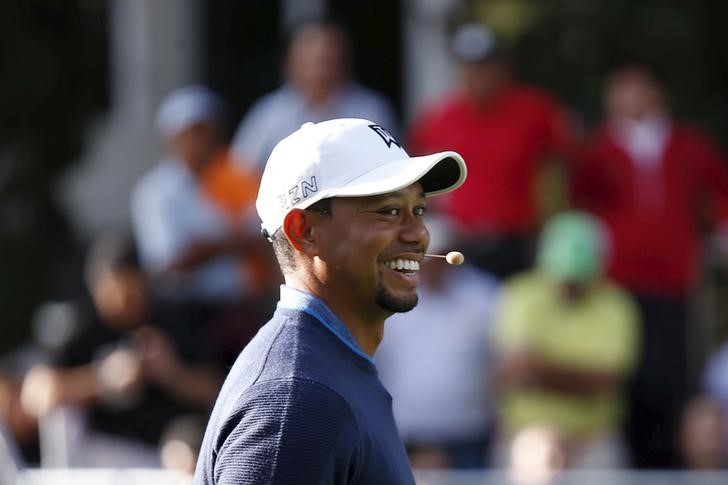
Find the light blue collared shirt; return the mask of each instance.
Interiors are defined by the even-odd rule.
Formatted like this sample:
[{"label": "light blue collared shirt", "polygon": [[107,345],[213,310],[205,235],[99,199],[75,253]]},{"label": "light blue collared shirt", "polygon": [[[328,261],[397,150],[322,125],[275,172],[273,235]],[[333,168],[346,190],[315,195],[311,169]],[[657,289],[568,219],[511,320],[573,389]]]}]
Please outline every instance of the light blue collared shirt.
[{"label": "light blue collared shirt", "polygon": [[310,294],[294,288],[285,285],[281,285],[280,290],[280,299],[277,307],[301,311],[308,314],[316,319],[354,352],[365,359],[373,365],[375,365],[373,359],[362,350],[344,322],[339,319],[322,300]]},{"label": "light blue collared shirt", "polygon": [[[164,159],[142,177],[135,187],[131,197],[131,217],[142,264],[145,270],[154,274],[165,268],[196,241],[213,241],[229,237],[230,223],[225,216],[203,193],[197,179],[181,160]],[[195,268],[176,275],[163,278],[158,284],[165,297],[200,300],[236,300],[247,288],[247,278],[241,270],[240,258],[227,253],[213,258]]]}]

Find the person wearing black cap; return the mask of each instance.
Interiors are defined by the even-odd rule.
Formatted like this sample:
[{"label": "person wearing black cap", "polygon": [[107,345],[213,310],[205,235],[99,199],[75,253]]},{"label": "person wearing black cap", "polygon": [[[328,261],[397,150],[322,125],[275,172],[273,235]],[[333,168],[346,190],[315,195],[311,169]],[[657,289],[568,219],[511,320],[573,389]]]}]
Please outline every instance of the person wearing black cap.
[{"label": "person wearing black cap", "polygon": [[462,157],[451,150],[421,157],[410,157],[388,131],[371,121],[360,119],[337,119],[316,124],[308,123],[278,144],[267,161],[256,204],[263,231],[271,241],[285,278],[275,314],[241,353],[224,384],[209,421],[196,472],[196,485],[239,483],[337,483],[366,484],[415,483],[394,419],[391,398],[378,378],[373,356],[383,335],[385,319],[395,313],[410,311],[417,303],[420,263],[430,240],[424,219],[428,197],[452,191],[464,183],[467,171]]}]

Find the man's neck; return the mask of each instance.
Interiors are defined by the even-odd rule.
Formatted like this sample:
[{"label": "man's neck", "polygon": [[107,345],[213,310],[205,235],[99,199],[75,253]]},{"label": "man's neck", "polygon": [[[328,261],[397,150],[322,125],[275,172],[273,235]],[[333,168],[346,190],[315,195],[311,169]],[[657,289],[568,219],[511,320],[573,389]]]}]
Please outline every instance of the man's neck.
[{"label": "man's neck", "polygon": [[345,325],[363,352],[369,356],[373,357],[383,337],[385,320],[389,315],[383,311],[378,311],[376,306],[369,305],[365,308],[358,308],[355,303],[339,295],[333,295],[327,286],[296,279],[286,279],[286,285],[312,295],[323,301],[326,305]]},{"label": "man's neck", "polygon": [[379,345],[383,339],[384,329],[384,320],[373,325],[367,326],[348,325],[347,321],[342,319],[347,326],[363,352],[373,358]]}]

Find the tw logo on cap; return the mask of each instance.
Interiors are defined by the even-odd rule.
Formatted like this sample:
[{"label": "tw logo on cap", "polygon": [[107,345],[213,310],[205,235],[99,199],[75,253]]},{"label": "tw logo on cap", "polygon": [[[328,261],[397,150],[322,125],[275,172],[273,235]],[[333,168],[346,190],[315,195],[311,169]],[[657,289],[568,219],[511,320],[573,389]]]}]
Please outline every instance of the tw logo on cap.
[{"label": "tw logo on cap", "polygon": [[402,148],[399,142],[395,139],[393,135],[380,125],[372,124],[373,125],[368,125],[372,130],[380,136],[387,145],[388,148],[391,148],[392,145],[396,145],[397,147]]}]

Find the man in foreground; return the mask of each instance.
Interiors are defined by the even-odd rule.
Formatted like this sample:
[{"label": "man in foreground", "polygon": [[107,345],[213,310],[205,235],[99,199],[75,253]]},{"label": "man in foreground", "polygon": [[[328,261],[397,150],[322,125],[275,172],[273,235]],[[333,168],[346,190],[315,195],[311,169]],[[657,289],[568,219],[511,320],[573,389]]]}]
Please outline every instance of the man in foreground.
[{"label": "man in foreground", "polygon": [[383,335],[385,319],[395,313],[410,311],[417,303],[418,270],[430,238],[424,223],[426,197],[448,192],[462,185],[467,173],[463,159],[452,151],[412,159],[383,127],[363,119],[338,119],[317,124],[309,123],[279,143],[270,156],[263,175],[256,205],[264,233],[272,244],[285,279],[276,313],[244,350],[228,376],[212,414],[201,451],[194,483],[200,485],[243,483],[415,483],[393,419],[391,398],[380,382],[372,358]]}]

